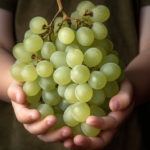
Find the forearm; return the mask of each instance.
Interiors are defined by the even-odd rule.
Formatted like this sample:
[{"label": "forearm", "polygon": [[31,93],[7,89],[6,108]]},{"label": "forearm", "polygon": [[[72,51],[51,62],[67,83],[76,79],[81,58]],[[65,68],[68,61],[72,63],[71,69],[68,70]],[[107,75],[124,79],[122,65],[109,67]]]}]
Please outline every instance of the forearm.
[{"label": "forearm", "polygon": [[7,90],[9,86],[12,81],[12,79],[10,73],[10,69],[13,63],[14,63],[14,59],[13,58],[7,51],[2,48],[0,48],[0,100],[2,100],[8,102],[10,101],[7,95]]},{"label": "forearm", "polygon": [[150,87],[150,48],[149,50],[145,50],[143,51],[127,66],[126,71],[126,76],[131,82],[133,86],[134,90],[134,100],[135,100],[137,105],[141,104],[149,100],[148,98],[150,94],[149,95]]}]

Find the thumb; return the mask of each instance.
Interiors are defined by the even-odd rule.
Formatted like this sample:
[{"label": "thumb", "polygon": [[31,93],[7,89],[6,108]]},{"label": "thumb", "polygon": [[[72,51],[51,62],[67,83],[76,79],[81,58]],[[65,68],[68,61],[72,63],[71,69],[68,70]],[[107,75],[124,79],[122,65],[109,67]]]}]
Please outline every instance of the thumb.
[{"label": "thumb", "polygon": [[25,94],[22,89],[22,83],[21,83],[14,81],[10,84],[10,85],[7,92],[10,99],[16,102],[17,103],[23,104],[25,102],[25,98],[26,98]]},{"label": "thumb", "polygon": [[126,108],[131,104],[132,98],[133,89],[131,84],[130,81],[128,81],[127,79],[123,81],[120,87],[120,90],[118,94],[111,98],[109,105],[111,110],[114,111],[122,110]]}]

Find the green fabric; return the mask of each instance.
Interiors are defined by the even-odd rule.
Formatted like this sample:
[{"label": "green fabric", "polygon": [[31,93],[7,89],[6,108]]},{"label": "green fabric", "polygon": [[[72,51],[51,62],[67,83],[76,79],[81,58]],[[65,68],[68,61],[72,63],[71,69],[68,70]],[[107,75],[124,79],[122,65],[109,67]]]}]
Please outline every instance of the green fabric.
[{"label": "green fabric", "polygon": [[[111,16],[107,23],[106,22],[109,32],[109,38],[113,41],[115,48],[119,53],[124,62],[127,64],[138,54],[138,24],[137,26],[138,19],[138,15],[141,7],[150,4],[150,0],[140,0],[142,1],[134,0],[91,0],[96,4],[104,4],[108,6],[111,12]],[[57,150],[61,150],[65,148],[60,144],[51,144],[42,142],[32,135],[26,131],[23,127],[15,118],[11,105],[6,103],[0,102],[0,150],[47,150],[51,149],[52,150],[56,149]],[[16,41],[18,42],[22,41],[25,32],[28,28],[29,21],[32,17],[37,16],[41,16],[45,17],[49,22],[56,12],[57,8],[56,0],[18,0],[15,16],[15,27]],[[123,127],[121,134],[117,136],[107,150],[140,150],[141,142],[141,134],[137,119],[136,111]],[[75,10],[76,6],[81,0],[62,0],[66,12],[70,14],[71,12]],[[14,12],[16,0],[0,0],[0,8],[6,9]]]}]

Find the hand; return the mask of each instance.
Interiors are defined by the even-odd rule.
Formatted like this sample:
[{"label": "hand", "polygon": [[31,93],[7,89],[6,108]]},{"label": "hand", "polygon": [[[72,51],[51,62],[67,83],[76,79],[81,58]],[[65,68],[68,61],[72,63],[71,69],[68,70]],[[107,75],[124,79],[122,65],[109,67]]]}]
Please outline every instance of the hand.
[{"label": "hand", "polygon": [[131,83],[127,80],[125,80],[122,84],[120,90],[118,94],[113,97],[110,101],[109,105],[112,112],[110,112],[107,116],[103,117],[89,116],[87,120],[86,121],[87,124],[99,129],[103,130],[102,131],[98,137],[86,137],[82,135],[78,135],[76,136],[72,139],[70,138],[65,140],[64,145],[66,148],[77,149],[86,149],[84,148],[91,149],[101,149],[103,148],[110,143],[118,129],[130,114],[132,111],[134,106],[134,102],[132,102],[132,87]]},{"label": "hand", "polygon": [[48,116],[42,120],[39,120],[40,116],[41,116],[39,112],[35,109],[28,109],[28,107],[26,103],[25,104],[25,99],[26,97],[22,89],[22,84],[15,81],[13,81],[9,87],[8,92],[8,94],[11,100],[17,120],[21,123],[23,123],[24,127],[32,134],[37,135],[37,137],[43,141],[48,142],[52,142],[61,141],[69,137],[72,133],[71,129],[68,127],[64,127],[55,131],[49,132],[48,133],[49,129],[53,127],[57,121],[56,117],[52,115]]}]

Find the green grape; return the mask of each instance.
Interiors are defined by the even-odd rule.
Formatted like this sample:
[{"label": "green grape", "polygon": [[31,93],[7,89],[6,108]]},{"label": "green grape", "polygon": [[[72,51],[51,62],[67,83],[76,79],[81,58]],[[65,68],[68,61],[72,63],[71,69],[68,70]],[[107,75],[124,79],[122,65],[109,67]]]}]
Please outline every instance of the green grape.
[{"label": "green grape", "polygon": [[119,54],[117,50],[112,50],[111,49],[110,54],[114,54],[115,56],[119,56]]},{"label": "green grape", "polygon": [[55,52],[51,55],[50,60],[56,69],[57,68],[63,66],[67,66],[66,59],[66,53],[61,51],[57,51]]},{"label": "green grape", "polygon": [[68,65],[72,68],[77,65],[78,65],[82,64],[84,57],[84,56],[81,50],[77,49],[75,49],[70,51],[69,51],[66,56],[66,61]]},{"label": "green grape", "polygon": [[62,113],[63,115],[63,111],[60,109],[59,104],[54,106],[53,105],[54,112],[57,113]]},{"label": "green grape", "polygon": [[38,82],[40,86],[43,90],[49,91],[55,89],[56,85],[56,84],[53,79],[52,77],[42,78],[41,76],[38,80]]},{"label": "green grape", "polygon": [[25,39],[29,37],[34,34],[34,32],[33,34],[31,30],[27,30],[24,35],[24,39]]},{"label": "green grape", "polygon": [[94,22],[92,28],[92,30],[94,34],[95,39],[100,40],[102,40],[106,38],[108,34],[108,31],[106,27],[103,23],[98,22]]},{"label": "green grape", "polygon": [[89,85],[94,89],[98,90],[99,88],[99,90],[105,87],[106,83],[107,83],[107,79],[105,75],[104,76],[103,72],[99,71],[93,71],[90,76],[90,78],[88,82]]},{"label": "green grape", "polygon": [[21,75],[24,80],[25,81],[29,81],[30,82],[35,80],[35,78],[36,80],[38,76],[35,68],[33,65],[28,65],[24,66],[24,67],[21,72]]},{"label": "green grape", "polygon": [[[56,17],[55,21],[54,22],[54,33],[57,33],[60,27],[59,25],[62,23],[63,19],[63,17]],[[61,28],[64,27],[68,27],[69,26],[67,21],[64,21],[61,27]]]},{"label": "green grape", "polygon": [[106,6],[102,5],[97,5],[97,6],[92,9],[91,8],[92,16],[89,18],[94,22],[105,22],[110,16],[110,12],[108,8]]},{"label": "green grape", "polygon": [[80,49],[78,45],[75,43],[71,43],[71,44],[67,46],[65,52],[67,52],[67,54],[70,50],[79,49]]},{"label": "green grape", "polygon": [[71,77],[72,81],[78,84],[82,84],[86,82],[87,82],[90,77],[90,72],[88,68],[86,66],[82,65],[78,65],[74,67],[71,71]]},{"label": "green grape", "polygon": [[123,70],[122,69],[121,74],[117,80],[118,83],[120,83],[124,80],[125,76],[125,71]]},{"label": "green grape", "polygon": [[40,104],[37,109],[40,113],[41,114],[41,118],[39,119],[44,119],[45,117],[49,115],[53,115],[54,113],[53,108],[47,104]]},{"label": "green grape", "polygon": [[97,136],[100,132],[101,130],[88,125],[85,123],[81,123],[81,129],[84,134],[89,137],[93,137]]},{"label": "green grape", "polygon": [[100,106],[106,113],[107,115],[110,111],[109,104],[110,98],[106,98],[105,102]]},{"label": "green grape", "polygon": [[46,30],[48,29],[44,28],[48,26],[48,23],[45,18],[38,16],[33,18],[32,18],[29,24],[30,29],[33,33],[37,34],[41,34],[45,32],[46,32]]},{"label": "green grape", "polygon": [[92,45],[92,44],[94,41],[94,34],[92,30],[90,28],[86,27],[81,27],[77,30],[76,35],[77,41],[78,41],[80,45],[84,46],[88,46]]},{"label": "green grape", "polygon": [[101,51],[96,48],[90,48],[85,52],[84,57],[84,63],[89,67],[94,67],[98,65],[102,60],[102,55]]},{"label": "green grape", "polygon": [[83,135],[83,133],[81,129],[81,124],[76,125],[78,126],[72,127],[72,130],[73,134],[72,132],[73,136],[79,135]]},{"label": "green grape", "polygon": [[69,106],[68,106],[66,110],[65,110],[63,115],[63,119],[66,125],[71,126],[69,127],[73,127],[79,124],[79,122],[74,119],[72,115],[72,105],[71,105]]},{"label": "green grape", "polygon": [[83,53],[84,53],[88,50],[86,49],[92,48],[88,46],[84,46],[80,45],[80,48]]},{"label": "green grape", "polygon": [[74,41],[75,37],[74,31],[72,29],[68,27],[64,27],[60,29],[58,33],[58,37],[60,41],[64,44],[70,44]]},{"label": "green grape", "polygon": [[53,66],[51,62],[44,60],[42,61],[41,61],[37,64],[36,69],[37,72],[40,77],[48,77],[52,75],[53,71]]},{"label": "green grape", "polygon": [[86,13],[89,13],[91,9],[95,6],[92,2],[88,1],[82,1],[78,4],[77,9],[78,13],[81,17],[82,16]]},{"label": "green grape", "polygon": [[25,82],[23,86],[23,90],[27,96],[35,96],[40,90],[41,89],[39,85],[37,80],[35,80],[31,82]]},{"label": "green grape", "polygon": [[59,104],[59,108],[63,111],[65,111],[65,110],[70,104],[71,103],[67,102],[64,98]]},{"label": "green grape", "polygon": [[57,38],[55,43],[56,47],[57,50],[60,51],[65,51],[66,47],[67,46],[58,40],[60,39]]},{"label": "green grape", "polygon": [[64,126],[63,115],[60,113],[56,113],[55,115],[57,119],[57,121],[55,125],[54,126],[55,131],[56,130],[63,127]]},{"label": "green grape", "polygon": [[59,95],[60,96],[64,98],[64,94],[67,87],[67,85],[58,85],[57,91]]},{"label": "green grape", "polygon": [[78,102],[72,105],[72,116],[75,120],[79,122],[83,122],[87,119],[90,114],[90,106],[89,108],[88,104],[82,102]]},{"label": "green grape", "polygon": [[81,19],[81,17],[79,15],[78,11],[75,11],[71,13],[71,18],[77,19]]},{"label": "green grape", "polygon": [[119,86],[117,82],[115,81],[111,82],[108,82],[104,88],[104,91],[107,98],[110,98],[117,94],[119,91]]},{"label": "green grape", "polygon": [[16,59],[25,63],[28,63],[32,61],[32,53],[25,51],[24,46],[24,44],[23,43],[20,43],[16,44],[13,48],[13,55]]},{"label": "green grape", "polygon": [[77,86],[77,84],[71,84],[68,86],[67,87],[64,94],[66,101],[70,103],[74,103],[78,102],[78,101],[75,95],[75,90]]},{"label": "green grape", "polygon": [[103,104],[105,101],[106,96],[103,90],[93,90],[93,96],[91,100],[89,102],[90,104],[94,104],[99,106]]},{"label": "green grape", "polygon": [[43,46],[41,50],[41,54],[44,59],[48,59],[49,60],[52,54],[52,53],[56,51],[56,49],[55,45],[51,42],[44,42]]},{"label": "green grape", "polygon": [[39,101],[38,103],[32,104],[29,105],[29,109],[37,109],[40,104],[43,104]]},{"label": "green grape", "polygon": [[91,87],[87,84],[86,83],[84,84],[78,85],[75,90],[75,95],[79,101],[83,102],[87,102],[91,100],[89,99],[91,99],[93,95],[93,91]]},{"label": "green grape", "polygon": [[57,68],[54,73],[53,76],[55,82],[60,85],[66,85],[71,82],[70,73],[71,72],[70,68],[63,66],[58,68]]},{"label": "green grape", "polygon": [[18,61],[14,63],[11,68],[11,75],[13,78],[14,79],[18,81],[23,82],[24,80],[21,74],[22,70],[26,64],[22,62],[18,62]]},{"label": "green grape", "polygon": [[118,56],[117,56],[113,54],[110,54],[106,56],[103,60],[103,64],[108,63],[114,63],[119,64],[119,60]]},{"label": "green grape", "polygon": [[104,73],[107,79],[107,81],[113,81],[119,78],[120,74],[121,74],[121,70],[119,66],[120,65],[118,65],[114,63],[107,63],[103,65],[100,70]]},{"label": "green grape", "polygon": [[60,103],[61,99],[61,98],[58,94],[56,89],[54,89],[50,91],[42,91],[42,97],[44,102],[49,105],[54,106]]},{"label": "green grape", "polygon": [[40,91],[34,96],[26,96],[26,101],[30,104],[36,104],[40,102],[41,94],[42,96],[41,91]]},{"label": "green grape", "polygon": [[90,106],[91,114],[89,115],[100,117],[102,117],[106,115],[105,111],[101,108],[96,105],[92,105]]},{"label": "green grape", "polygon": [[38,51],[42,48],[43,44],[43,42],[42,38],[38,35],[32,34],[34,35],[32,35],[29,37],[25,39],[24,40],[24,46],[25,50],[29,52],[34,53]]}]

